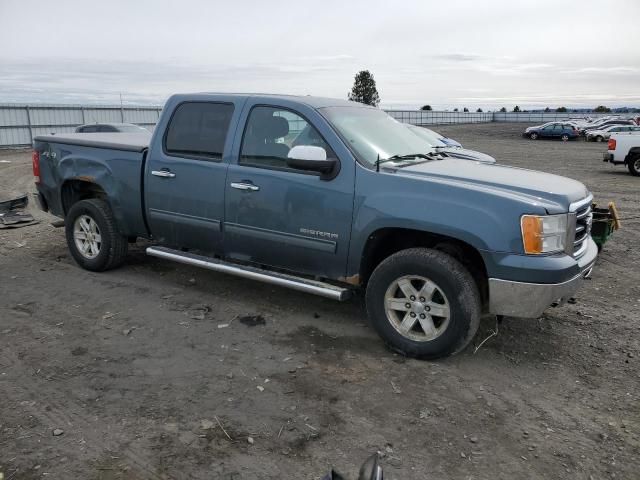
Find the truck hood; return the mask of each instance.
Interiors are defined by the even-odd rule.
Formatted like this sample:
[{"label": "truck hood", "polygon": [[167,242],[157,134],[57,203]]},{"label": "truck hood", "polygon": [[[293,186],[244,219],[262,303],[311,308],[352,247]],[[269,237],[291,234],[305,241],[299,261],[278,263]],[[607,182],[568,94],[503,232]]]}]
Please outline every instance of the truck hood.
[{"label": "truck hood", "polygon": [[442,160],[435,160],[394,168],[395,174],[431,180],[450,182],[459,186],[465,184],[472,188],[478,188],[513,197],[518,196],[522,201],[541,205],[550,213],[560,213],[567,212],[570,204],[583,199],[589,195],[587,188],[580,182],[564,177],[551,174],[493,163],[477,162],[453,158],[447,158]]}]

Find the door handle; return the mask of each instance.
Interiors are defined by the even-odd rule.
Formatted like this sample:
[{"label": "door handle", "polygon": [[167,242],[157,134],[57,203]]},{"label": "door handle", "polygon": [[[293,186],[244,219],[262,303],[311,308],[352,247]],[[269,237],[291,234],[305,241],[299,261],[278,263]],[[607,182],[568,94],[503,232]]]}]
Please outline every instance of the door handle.
[{"label": "door handle", "polygon": [[234,182],[230,184],[230,186],[235,189],[247,191],[257,191],[261,188],[251,183],[238,182]]},{"label": "door handle", "polygon": [[175,178],[176,174],[168,170],[152,170],[151,173],[152,175],[165,178]]}]

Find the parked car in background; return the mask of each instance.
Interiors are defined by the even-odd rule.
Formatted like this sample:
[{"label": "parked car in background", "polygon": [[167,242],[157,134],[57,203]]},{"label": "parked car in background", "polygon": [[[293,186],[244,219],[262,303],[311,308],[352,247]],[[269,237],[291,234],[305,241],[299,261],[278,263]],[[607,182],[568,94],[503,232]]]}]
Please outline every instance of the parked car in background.
[{"label": "parked car in background", "polygon": [[608,150],[603,156],[603,161],[615,164],[626,164],[631,174],[635,176],[640,176],[640,132],[627,132],[613,133],[609,139],[608,144]]},{"label": "parked car in background", "polygon": [[75,129],[75,133],[138,133],[150,135],[150,132],[144,128],[134,124],[126,123],[95,123],[93,124],[87,124],[79,126]]},{"label": "parked car in background", "polygon": [[462,144],[453,139],[444,136],[439,133],[425,127],[418,127],[423,129],[426,133],[430,135],[431,137],[436,139],[448,146],[458,148],[463,148]]},{"label": "parked car in background", "polygon": [[439,152],[443,152],[450,156],[461,159],[479,161],[489,163],[495,163],[496,159],[489,155],[476,151],[457,147],[453,147],[440,140],[439,135],[431,130],[423,127],[407,124],[407,127],[414,133],[426,141]]},{"label": "parked car in background", "polygon": [[556,122],[551,122],[546,124],[526,128],[522,135],[532,140],[536,140],[540,138],[554,138],[566,141],[577,138],[579,135],[577,128],[571,124]]},{"label": "parked car in background", "polygon": [[640,127],[633,125],[612,125],[605,127],[593,130],[587,130],[585,136],[587,141],[591,141],[602,142],[609,139],[612,133],[626,132],[635,131],[640,131]]},{"label": "parked car in background", "polygon": [[585,136],[587,131],[597,129],[602,129],[609,126],[620,125],[635,125],[634,121],[626,119],[610,119],[612,120],[607,120],[599,122],[595,122],[591,125],[579,128],[579,133]]}]

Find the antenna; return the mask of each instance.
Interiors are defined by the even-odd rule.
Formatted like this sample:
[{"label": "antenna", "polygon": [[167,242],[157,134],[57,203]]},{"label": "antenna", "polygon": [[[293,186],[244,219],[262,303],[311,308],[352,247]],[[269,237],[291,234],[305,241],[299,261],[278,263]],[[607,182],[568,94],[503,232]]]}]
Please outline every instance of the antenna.
[{"label": "antenna", "polygon": [[378,152],[376,163],[376,172],[379,172],[380,170],[380,156]]}]

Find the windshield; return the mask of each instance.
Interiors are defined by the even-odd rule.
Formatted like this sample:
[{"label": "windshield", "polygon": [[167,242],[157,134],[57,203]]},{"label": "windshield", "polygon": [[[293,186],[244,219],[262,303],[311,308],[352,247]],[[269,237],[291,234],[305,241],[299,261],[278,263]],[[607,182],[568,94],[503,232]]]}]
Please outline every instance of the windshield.
[{"label": "windshield", "polygon": [[377,159],[384,160],[394,156],[399,156],[429,153],[435,151],[428,141],[412,132],[406,125],[399,122],[381,110],[362,107],[326,107],[319,110],[349,145],[359,160],[371,165],[375,165]]}]

